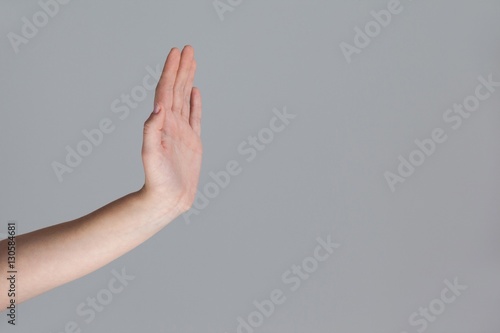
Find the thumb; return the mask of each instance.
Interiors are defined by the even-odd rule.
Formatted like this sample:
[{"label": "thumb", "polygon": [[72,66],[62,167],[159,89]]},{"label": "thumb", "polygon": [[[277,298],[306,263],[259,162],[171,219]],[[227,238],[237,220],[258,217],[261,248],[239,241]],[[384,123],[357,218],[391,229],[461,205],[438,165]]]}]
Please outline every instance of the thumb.
[{"label": "thumb", "polygon": [[143,138],[143,152],[147,152],[158,147],[161,143],[161,131],[164,123],[165,111],[161,108],[159,104],[155,104],[154,110],[146,121],[144,125]]}]

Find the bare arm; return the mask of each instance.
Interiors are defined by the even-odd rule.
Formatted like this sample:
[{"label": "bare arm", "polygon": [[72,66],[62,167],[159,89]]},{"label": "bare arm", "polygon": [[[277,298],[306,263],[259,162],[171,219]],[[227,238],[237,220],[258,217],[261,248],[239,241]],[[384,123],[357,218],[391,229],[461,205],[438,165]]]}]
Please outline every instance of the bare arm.
[{"label": "bare arm", "polygon": [[[72,221],[62,223],[21,235],[16,237],[16,256],[17,276],[19,283],[16,295],[16,303],[20,303],[63,284],[79,278],[96,270],[131,250],[155,234],[192,205],[196,193],[201,165],[202,147],[200,138],[201,96],[198,89],[193,87],[193,83],[196,66],[193,47],[186,46],[181,53],[177,48],[171,49],[156,89],[154,111],[145,123],[142,156],[145,173],[145,184],[140,190],[129,194],[87,215]],[[0,291],[0,309],[4,310],[9,303],[7,295],[7,240],[0,241]]]}]

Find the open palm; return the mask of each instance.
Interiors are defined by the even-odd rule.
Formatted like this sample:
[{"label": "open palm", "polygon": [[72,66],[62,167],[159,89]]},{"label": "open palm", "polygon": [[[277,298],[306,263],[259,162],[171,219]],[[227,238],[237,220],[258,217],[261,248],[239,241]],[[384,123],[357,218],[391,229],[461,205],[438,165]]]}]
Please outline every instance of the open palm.
[{"label": "open palm", "polygon": [[143,190],[148,197],[166,210],[174,208],[182,212],[188,210],[194,201],[199,178],[202,156],[202,145],[200,137],[201,125],[201,98],[200,91],[193,84],[196,67],[196,62],[194,58],[194,49],[188,45],[183,48],[182,54],[178,48],[173,48],[168,55],[162,74],[156,88],[154,110],[144,125],[144,138],[142,150],[142,156],[145,173],[145,183]]}]

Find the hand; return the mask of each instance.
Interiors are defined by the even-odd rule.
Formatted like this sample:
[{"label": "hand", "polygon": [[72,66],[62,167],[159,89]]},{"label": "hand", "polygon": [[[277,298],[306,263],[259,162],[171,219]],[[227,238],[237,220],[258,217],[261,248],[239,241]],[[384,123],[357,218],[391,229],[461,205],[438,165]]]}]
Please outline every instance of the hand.
[{"label": "hand", "polygon": [[200,91],[193,84],[196,67],[196,62],[194,58],[194,49],[187,44],[180,53],[178,48],[173,48],[169,53],[155,92],[154,110],[145,123],[142,156],[145,173],[145,184],[139,192],[155,205],[158,210],[167,214],[174,210],[181,214],[191,207],[196,194],[199,178],[202,156],[202,145],[200,137],[202,108]]}]

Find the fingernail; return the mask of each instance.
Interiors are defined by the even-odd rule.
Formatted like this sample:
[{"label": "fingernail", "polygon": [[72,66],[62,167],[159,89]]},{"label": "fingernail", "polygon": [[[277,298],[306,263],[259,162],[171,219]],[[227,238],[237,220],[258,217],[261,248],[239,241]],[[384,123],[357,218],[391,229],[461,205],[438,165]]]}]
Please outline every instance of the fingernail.
[{"label": "fingernail", "polygon": [[154,108],[153,113],[155,114],[159,113],[160,109],[158,104],[156,104]]}]

